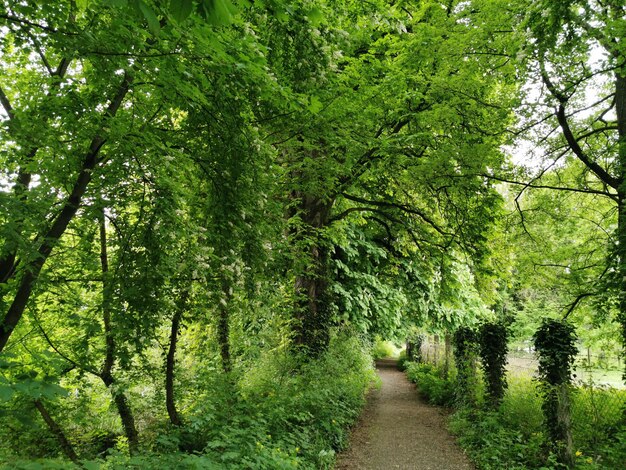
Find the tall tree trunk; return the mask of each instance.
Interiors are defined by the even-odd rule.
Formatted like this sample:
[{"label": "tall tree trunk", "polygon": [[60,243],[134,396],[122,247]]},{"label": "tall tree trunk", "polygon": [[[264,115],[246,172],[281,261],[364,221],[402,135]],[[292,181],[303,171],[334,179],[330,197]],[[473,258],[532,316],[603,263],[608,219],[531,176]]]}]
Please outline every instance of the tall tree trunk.
[{"label": "tall tree trunk", "polygon": [[302,194],[300,198],[300,213],[304,228],[295,238],[305,246],[309,247],[304,255],[307,259],[306,266],[299,270],[296,276],[295,286],[296,303],[295,307],[294,342],[297,347],[307,354],[314,356],[324,351],[328,345],[330,323],[328,285],[329,265],[328,249],[324,242],[321,231],[329,225],[330,214],[334,201],[324,200],[312,195]]},{"label": "tall tree trunk", "polygon": [[138,451],[138,434],[136,428],[133,414],[127,398],[123,392],[116,385],[116,381],[112,373],[112,370],[115,363],[115,352],[116,346],[112,328],[111,307],[112,303],[111,290],[109,279],[109,270],[105,216],[103,207],[99,219],[100,243],[100,251],[101,267],[103,279],[103,302],[102,306],[105,340],[105,358],[100,375],[101,380],[109,390],[116,405],[128,441],[130,454],[133,455]]},{"label": "tall tree trunk", "polygon": [[175,368],[175,359],[178,337],[183,314],[186,309],[189,292],[187,288],[180,294],[178,305],[172,318],[169,345],[166,361],[165,379],[166,407],[170,421],[175,426],[182,426],[182,421],[176,407],[174,390]]},{"label": "tall tree trunk", "polygon": [[230,345],[229,318],[229,306],[231,298],[230,283],[225,277],[222,281],[222,296],[218,304],[219,313],[218,322],[218,342],[220,349],[220,353],[223,371],[228,374],[232,369],[232,365]]},{"label": "tall tree trunk", "polygon": [[[619,71],[616,75],[616,91],[615,98],[619,140],[618,149],[618,156],[620,185],[618,189],[618,226],[617,230],[618,248],[617,256],[618,262],[618,271],[620,287],[619,298],[619,321],[621,329],[622,339],[623,355],[626,356],[626,75],[622,75]],[[623,378],[626,382],[626,368],[623,373]]]},{"label": "tall tree trunk", "polygon": [[81,467],[83,467],[72,445],[67,438],[64,432],[56,421],[51,416],[41,400],[35,400],[34,404],[48,427],[57,440],[63,452],[72,462]]}]

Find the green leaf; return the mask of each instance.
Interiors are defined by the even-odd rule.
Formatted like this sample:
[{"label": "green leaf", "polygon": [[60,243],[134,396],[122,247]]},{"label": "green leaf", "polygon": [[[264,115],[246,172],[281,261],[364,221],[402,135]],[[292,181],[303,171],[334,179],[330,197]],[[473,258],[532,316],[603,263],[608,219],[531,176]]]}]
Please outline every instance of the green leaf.
[{"label": "green leaf", "polygon": [[100,462],[94,461],[82,461],[82,466],[87,470],[99,470],[102,466]]},{"label": "green leaf", "polygon": [[324,23],[324,16],[321,10],[317,7],[315,7],[307,13],[307,16],[309,20],[313,26],[319,26],[323,21]]},{"label": "green leaf", "polygon": [[122,8],[127,6],[128,2],[127,0],[107,0],[106,4],[107,3],[110,6],[118,8]]},{"label": "green leaf", "polygon": [[0,384],[0,402],[10,400],[13,394],[13,390],[10,386]]},{"label": "green leaf", "polygon": [[315,96],[311,96],[310,98],[310,102],[307,108],[313,114],[317,114],[322,110],[323,106],[322,101],[321,103],[320,99]]},{"label": "green leaf", "polygon": [[158,19],[153,9],[144,2],[140,1],[138,5],[146,20],[147,21],[149,30],[156,36],[158,36],[160,32],[160,24]]},{"label": "green leaf", "polygon": [[230,24],[232,20],[232,16],[237,12],[236,8],[230,0],[214,0],[214,9],[213,13],[214,23],[219,25],[223,25]]},{"label": "green leaf", "polygon": [[187,19],[191,13],[193,8],[193,0],[171,0],[169,10],[172,18],[176,21],[180,23]]},{"label": "green leaf", "polygon": [[42,383],[41,390],[41,394],[45,397],[51,399],[55,398],[58,396],[68,396],[68,391],[59,385],[54,383]]}]

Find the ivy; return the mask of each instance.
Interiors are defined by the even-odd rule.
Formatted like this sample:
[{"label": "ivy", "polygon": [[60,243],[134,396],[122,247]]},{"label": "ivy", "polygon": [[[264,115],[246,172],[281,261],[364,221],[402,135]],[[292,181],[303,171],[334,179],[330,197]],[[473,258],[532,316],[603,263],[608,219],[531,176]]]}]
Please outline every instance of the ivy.
[{"label": "ivy", "polygon": [[478,337],[477,333],[474,329],[467,327],[460,327],[455,332],[453,337],[454,351],[454,356],[457,369],[457,403],[460,405],[473,405],[476,401],[477,384],[476,367],[476,362],[478,350]]},{"label": "ivy", "polygon": [[572,367],[577,353],[575,329],[573,325],[565,321],[550,319],[545,319],[542,324],[535,334],[533,338],[539,361],[538,372],[540,381],[550,386],[559,385],[571,382]]},{"label": "ivy", "polygon": [[534,335],[534,344],[539,358],[538,373],[543,399],[542,407],[547,429],[553,449],[563,463],[570,464],[574,461],[571,431],[571,416],[569,390],[571,382],[572,367],[577,353],[575,329],[573,325],[564,320],[546,319]]},{"label": "ivy", "polygon": [[478,336],[479,342],[479,349],[486,387],[486,391],[488,399],[488,406],[492,408],[497,408],[504,396],[505,391],[507,387],[506,372],[506,368],[508,349],[508,331],[506,326],[501,323],[485,323],[480,328]]},{"label": "ivy", "polygon": [[406,345],[406,349],[407,357],[409,361],[418,362],[423,362],[422,351],[422,346],[425,339],[424,334],[414,333],[407,338]]}]

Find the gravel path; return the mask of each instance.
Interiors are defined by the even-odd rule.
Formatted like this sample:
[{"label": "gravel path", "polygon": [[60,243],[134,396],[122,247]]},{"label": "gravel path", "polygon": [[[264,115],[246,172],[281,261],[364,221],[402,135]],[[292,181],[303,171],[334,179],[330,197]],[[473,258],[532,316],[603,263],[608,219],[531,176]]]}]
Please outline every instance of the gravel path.
[{"label": "gravel path", "polygon": [[424,402],[418,395],[415,388],[397,368],[394,360],[377,361],[378,372],[382,382],[381,390],[372,392],[360,421],[353,431],[348,449],[338,456],[336,470],[380,470],[395,469],[428,470],[470,470],[474,468],[445,428],[445,419],[440,410]]}]

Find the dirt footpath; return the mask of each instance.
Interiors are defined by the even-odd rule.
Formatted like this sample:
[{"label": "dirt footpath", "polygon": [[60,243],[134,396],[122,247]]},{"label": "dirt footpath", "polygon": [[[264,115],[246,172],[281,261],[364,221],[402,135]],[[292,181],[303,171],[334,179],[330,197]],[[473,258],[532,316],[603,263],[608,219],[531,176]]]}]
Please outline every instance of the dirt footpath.
[{"label": "dirt footpath", "polygon": [[415,388],[396,367],[396,362],[391,360],[382,360],[377,363],[378,372],[382,382],[382,388],[371,393],[363,414],[352,434],[349,448],[338,456],[336,470],[385,470],[390,469],[425,470],[470,470],[474,468],[455,442],[445,427],[445,418],[438,409],[425,403],[418,395]]}]

